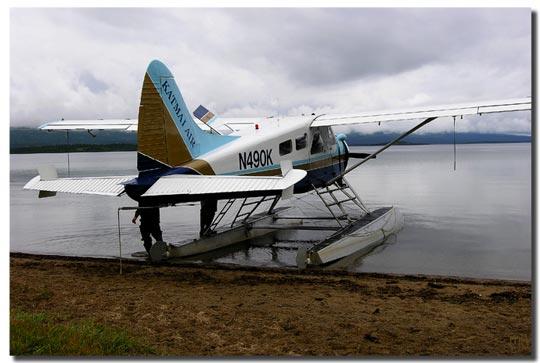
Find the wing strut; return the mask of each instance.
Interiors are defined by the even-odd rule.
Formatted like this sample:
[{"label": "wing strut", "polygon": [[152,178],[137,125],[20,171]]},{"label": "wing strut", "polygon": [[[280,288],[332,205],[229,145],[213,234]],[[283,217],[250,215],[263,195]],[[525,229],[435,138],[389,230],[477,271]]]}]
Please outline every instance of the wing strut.
[{"label": "wing strut", "polygon": [[342,173],[328,181],[326,184],[328,186],[332,184],[345,175],[351,171],[355,169],[369,160],[375,158],[379,154],[391,146],[395,144],[404,138],[437,118],[438,117],[430,117],[425,120],[411,129],[404,133],[375,152],[370,154],[369,156],[351,167]]}]

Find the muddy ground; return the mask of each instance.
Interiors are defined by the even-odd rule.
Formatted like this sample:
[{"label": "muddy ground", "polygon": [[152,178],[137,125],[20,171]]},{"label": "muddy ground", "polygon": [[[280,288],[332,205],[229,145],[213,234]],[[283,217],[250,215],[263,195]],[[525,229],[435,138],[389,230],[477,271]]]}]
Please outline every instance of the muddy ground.
[{"label": "muddy ground", "polygon": [[415,276],[404,276],[360,273],[314,272],[253,268],[234,268],[223,266],[155,266],[139,262],[123,262],[123,275],[119,274],[118,261],[12,254],[10,273],[10,307],[29,312],[47,312],[63,323],[86,319],[126,330],[130,335],[142,339],[162,355],[185,356],[359,356],[374,355],[397,356],[531,356],[531,283]]}]

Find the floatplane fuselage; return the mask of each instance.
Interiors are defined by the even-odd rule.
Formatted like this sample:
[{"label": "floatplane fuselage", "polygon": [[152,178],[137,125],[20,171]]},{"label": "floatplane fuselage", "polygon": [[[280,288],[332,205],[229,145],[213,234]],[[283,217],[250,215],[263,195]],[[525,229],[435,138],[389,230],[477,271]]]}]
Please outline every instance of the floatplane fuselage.
[{"label": "floatplane fuselage", "polygon": [[[148,169],[140,170],[139,176],[125,185],[126,194],[136,201],[144,201],[143,195],[160,177],[180,174],[193,175],[279,176],[283,173],[280,166],[283,161],[292,160],[293,167],[307,172],[306,176],[294,185],[294,193],[303,193],[323,185],[344,171],[347,166],[349,150],[344,135],[335,136],[331,127],[310,128],[312,117],[293,117],[282,120],[271,118],[255,120],[252,125],[230,135],[236,138],[229,143],[178,166],[172,167],[159,163],[154,160],[150,161],[146,154],[139,152],[138,159],[154,165]],[[147,197],[152,199],[152,204],[160,204],[196,200],[187,196],[179,196],[175,198],[169,196],[165,198]]]}]

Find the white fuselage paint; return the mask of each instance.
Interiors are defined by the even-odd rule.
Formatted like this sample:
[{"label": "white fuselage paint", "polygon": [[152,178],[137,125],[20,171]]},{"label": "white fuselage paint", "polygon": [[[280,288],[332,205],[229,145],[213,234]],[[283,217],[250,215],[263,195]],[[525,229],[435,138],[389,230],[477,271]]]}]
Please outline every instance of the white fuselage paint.
[{"label": "white fuselage paint", "polygon": [[[223,130],[222,124],[239,125],[234,132],[229,133],[229,135],[241,136],[238,139],[198,157],[208,162],[217,175],[243,175],[278,170],[281,161],[290,160],[296,166],[332,157],[337,154],[337,147],[333,133],[329,133],[333,140],[325,140],[319,152],[311,154],[313,140],[316,129],[310,128],[313,117],[287,117],[283,118],[267,118],[239,119],[218,119],[211,126],[217,129]],[[289,140],[291,144],[290,152],[280,155],[280,145]],[[296,140],[306,136],[305,147],[297,149]]]}]

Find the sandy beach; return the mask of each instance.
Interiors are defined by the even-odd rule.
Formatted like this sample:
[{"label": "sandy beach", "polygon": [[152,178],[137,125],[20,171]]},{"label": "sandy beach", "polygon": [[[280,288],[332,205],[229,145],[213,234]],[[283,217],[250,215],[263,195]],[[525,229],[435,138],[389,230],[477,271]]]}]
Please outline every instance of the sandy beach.
[{"label": "sandy beach", "polygon": [[371,355],[398,356],[466,357],[477,356],[530,356],[532,323],[531,286],[529,282],[337,272],[305,271],[226,266],[152,265],[145,262],[124,261],[121,276],[117,260],[29,255],[12,253],[10,259],[10,301],[11,311],[48,313],[58,325],[87,319],[119,329],[151,346],[157,354],[167,356],[363,356]]}]

